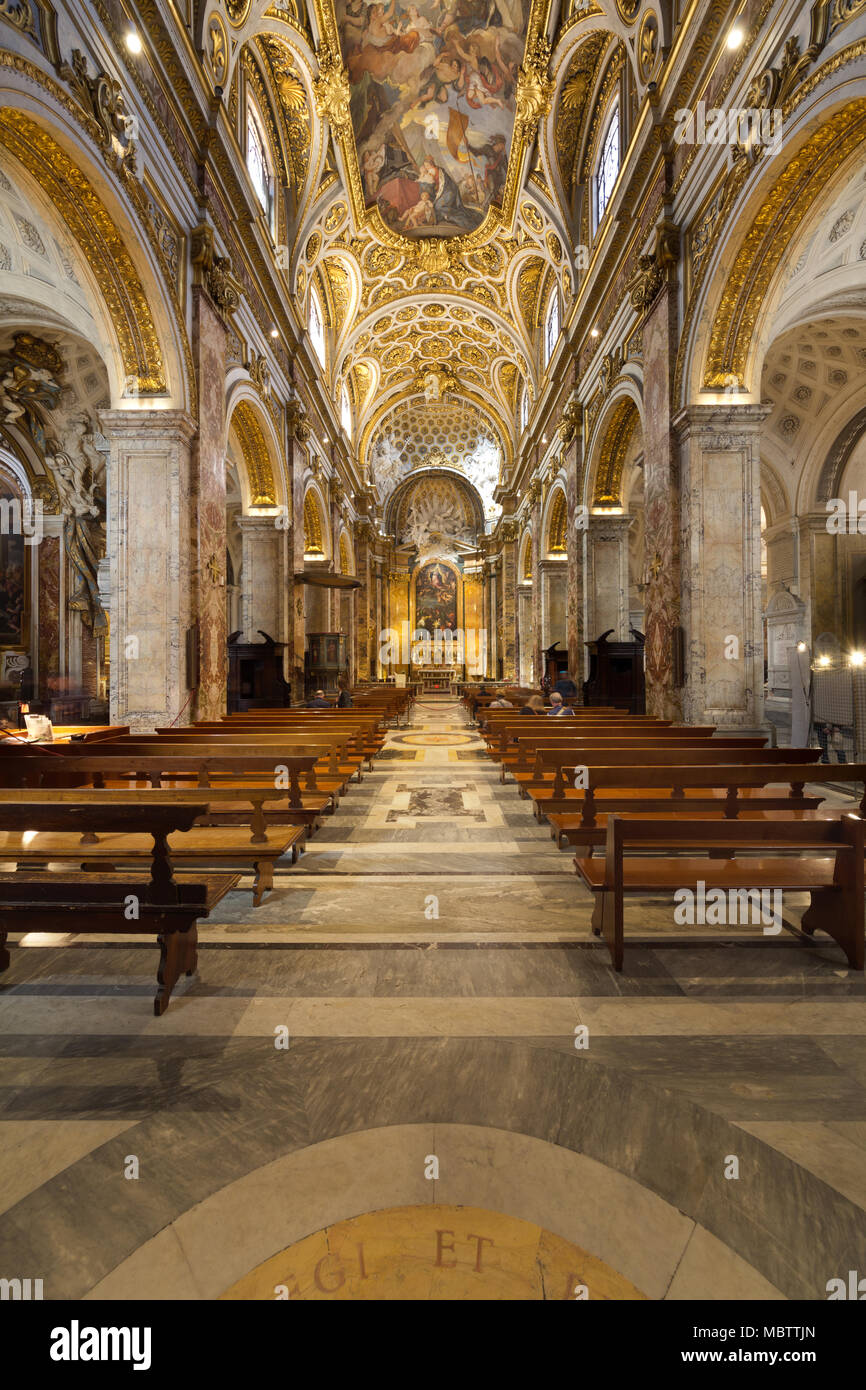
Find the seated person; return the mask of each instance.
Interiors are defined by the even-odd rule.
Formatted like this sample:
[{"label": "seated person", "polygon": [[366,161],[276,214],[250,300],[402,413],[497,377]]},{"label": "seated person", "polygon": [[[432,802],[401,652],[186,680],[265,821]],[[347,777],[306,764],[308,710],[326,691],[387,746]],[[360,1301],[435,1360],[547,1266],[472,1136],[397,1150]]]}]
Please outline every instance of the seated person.
[{"label": "seated person", "polygon": [[544,701],[542,696],[537,694],[531,696],[520,711],[520,716],[527,715],[537,716],[544,713]]},{"label": "seated person", "polygon": [[496,709],[513,708],[513,704],[505,698],[504,694],[500,693],[489,704],[488,709]]},{"label": "seated person", "polygon": [[315,698],[306,702],[306,708],[332,708],[332,702],[326,698],[323,690],[317,690],[315,694]]},{"label": "seated person", "polygon": [[550,702],[551,707],[548,713],[548,717],[574,717],[572,707],[564,705],[562,696],[557,690],[551,691]]},{"label": "seated person", "polygon": [[337,700],[337,708],[349,708],[353,706],[353,702],[349,688],[349,682],[347,676],[340,676],[337,683],[339,692]]}]

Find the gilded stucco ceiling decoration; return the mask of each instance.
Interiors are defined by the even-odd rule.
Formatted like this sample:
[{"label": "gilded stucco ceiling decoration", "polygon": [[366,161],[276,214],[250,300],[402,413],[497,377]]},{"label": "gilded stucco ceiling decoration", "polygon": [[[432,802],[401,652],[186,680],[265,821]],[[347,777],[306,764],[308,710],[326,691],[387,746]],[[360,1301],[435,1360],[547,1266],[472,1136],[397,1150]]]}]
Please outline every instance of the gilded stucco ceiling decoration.
[{"label": "gilded stucco ceiling decoration", "polygon": [[532,341],[537,323],[537,309],[545,263],[540,257],[531,257],[520,273],[517,286],[517,300],[528,340]]},{"label": "gilded stucco ceiling decoration", "polygon": [[350,312],[352,299],[352,285],[349,273],[341,261],[334,257],[328,257],[321,264],[322,273],[327,277],[332,320],[335,338],[339,339],[347,321]]},{"label": "gilded stucco ceiling decoration", "polygon": [[255,407],[249,401],[242,401],[236,407],[232,416],[230,430],[236,435],[247,471],[251,498],[251,507],[276,506],[276,493],[271,460],[267,440]]},{"label": "gilded stucco ceiling decoration", "polygon": [[589,108],[588,102],[597,80],[599,65],[610,36],[601,31],[590,35],[573,55],[560,93],[555,116],[554,141],[562,185],[570,197],[573,190],[577,157],[581,143],[581,134]]},{"label": "gilded stucco ceiling decoration", "polygon": [[296,200],[306,182],[309,166],[311,143],[311,117],[304,85],[300,76],[290,47],[275,35],[265,34],[258,41],[258,46],[269,68],[272,86],[277,98],[276,103],[282,125],[286,152],[293,176],[292,181]]},{"label": "gilded stucco ceiling decoration", "polygon": [[866,139],[866,100],[858,99],[832,115],[790,159],[763,200],[735,254],[713,322],[704,370],[703,389],[721,390],[734,381],[745,385],[745,370],[755,327],[768,289],[795,234],[836,171]]},{"label": "gilded stucco ceiling decoration", "polygon": [[324,554],[322,542],[322,522],[317,497],[313,490],[309,489],[304,498],[303,511],[304,533],[304,548],[305,554],[314,555]]},{"label": "gilded stucco ceiling decoration", "polygon": [[552,554],[565,554],[567,547],[567,506],[565,493],[559,488],[555,495],[550,515],[548,534],[548,552]]},{"label": "gilded stucco ceiling decoration", "polygon": [[550,50],[546,35],[550,0],[465,0],[453,16],[433,0],[419,0],[399,26],[385,8],[355,0],[315,0],[320,39],[316,101],[341,148],[356,225],[369,225],[378,240],[410,254],[418,267],[434,271],[447,268],[452,241],[460,254],[486,243],[512,217],[538,121],[548,110],[552,87],[548,69]]},{"label": "gilded stucco ceiling decoration", "polygon": [[618,403],[607,426],[602,444],[593,493],[593,506],[620,506],[623,467],[634,431],[641,421],[635,403],[627,397]]},{"label": "gilded stucco ceiling decoration", "polygon": [[277,104],[273,101],[271,92],[267,87],[260,64],[267,68],[258,46],[254,49],[246,45],[241,56],[241,63],[248,88],[255,96],[257,110],[265,126],[270,147],[273,152],[277,165],[277,176],[281,184],[289,183],[288,171],[283,142],[279,134],[273,108]]},{"label": "gilded stucco ceiling decoration", "polygon": [[46,193],[86,257],[111,318],[129,391],[141,395],[164,395],[167,389],[161,348],[147,295],[121,234],[87,178],[51,136],[23,112],[7,108],[0,112],[0,142],[31,173]]}]

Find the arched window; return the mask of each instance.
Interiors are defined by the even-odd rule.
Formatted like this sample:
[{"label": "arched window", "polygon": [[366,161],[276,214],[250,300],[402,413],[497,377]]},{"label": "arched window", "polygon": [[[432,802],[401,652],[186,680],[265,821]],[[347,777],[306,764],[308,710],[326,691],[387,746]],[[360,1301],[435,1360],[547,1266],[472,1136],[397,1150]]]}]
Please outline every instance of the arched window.
[{"label": "arched window", "polygon": [[348,390],[344,383],[341,393],[341,425],[347,436],[351,439],[352,435],[352,417],[351,408]]},{"label": "arched window", "polygon": [[315,352],[321,366],[325,366],[326,358],[324,324],[321,306],[316,289],[313,286],[310,296],[309,325],[309,334]]},{"label": "arched window", "polygon": [[595,223],[596,229],[603,217],[610,200],[620,167],[620,122],[619,101],[614,104],[603,138],[595,175]]},{"label": "arched window", "polygon": [[520,398],[519,411],[520,434],[522,435],[526,428],[528,423],[529,411],[529,396],[528,389],[525,385],[521,392]]},{"label": "arched window", "polygon": [[544,328],[544,363],[546,367],[551,358],[560,335],[561,326],[559,298],[558,291],[555,286],[548,302]]},{"label": "arched window", "polygon": [[247,144],[246,159],[248,172],[257,197],[267,215],[269,224],[272,218],[274,181],[267,145],[260,119],[252,103],[247,106]]}]

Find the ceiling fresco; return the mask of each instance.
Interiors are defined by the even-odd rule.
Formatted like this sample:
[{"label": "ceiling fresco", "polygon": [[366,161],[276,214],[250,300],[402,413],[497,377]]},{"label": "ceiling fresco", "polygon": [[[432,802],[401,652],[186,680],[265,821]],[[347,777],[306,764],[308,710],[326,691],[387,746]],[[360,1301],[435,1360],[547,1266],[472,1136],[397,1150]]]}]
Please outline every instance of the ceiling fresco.
[{"label": "ceiling fresco", "polygon": [[[522,395],[537,399],[545,373],[540,326],[553,287],[559,287],[561,318],[567,321],[580,281],[571,254],[582,169],[608,91],[611,61],[620,42],[592,4],[566,20],[570,39],[560,44],[551,30],[549,0],[312,0],[317,63],[302,94],[304,67],[296,40],[279,25],[273,5],[264,17],[255,55],[265,93],[276,111],[309,122],[310,139],[283,153],[287,168],[302,155],[309,160],[287,281],[302,325],[309,321],[311,291],[315,285],[330,337],[325,372],[335,402],[347,391],[353,415],[352,439],[362,471],[369,476],[375,459],[396,473],[411,465],[401,437],[400,405],[412,401],[432,427],[440,402],[481,412],[487,426],[474,434],[469,454],[482,442],[480,483],[488,522],[496,511],[487,474],[510,472]],[[239,138],[243,138],[243,85],[236,102]],[[386,462],[378,457],[386,437],[396,446]],[[285,123],[280,132],[288,147],[292,128]]]},{"label": "ceiling fresco", "polygon": [[341,46],[351,88],[351,115],[366,207],[377,207],[387,227],[410,237],[459,235],[480,226],[491,203],[502,202],[515,114],[515,89],[524,51],[530,0],[418,0],[418,4],[371,3],[361,0],[337,0],[336,11]]}]

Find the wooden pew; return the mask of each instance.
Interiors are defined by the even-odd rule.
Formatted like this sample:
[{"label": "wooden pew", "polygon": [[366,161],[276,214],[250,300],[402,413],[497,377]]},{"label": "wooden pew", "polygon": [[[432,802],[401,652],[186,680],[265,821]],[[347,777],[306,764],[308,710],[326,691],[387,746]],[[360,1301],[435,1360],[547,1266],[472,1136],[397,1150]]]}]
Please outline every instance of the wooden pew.
[{"label": "wooden pew", "polygon": [[[483,732],[489,754],[495,761],[508,753],[510,746],[520,738],[533,732],[552,734],[557,730],[556,737],[568,736],[569,728],[574,737],[594,734],[599,737],[615,738],[632,732],[661,733],[674,727],[667,721],[636,722],[630,719],[622,721],[555,721],[542,716],[538,720],[522,719],[496,722]],[[714,727],[702,726],[699,733],[715,733]]]},{"label": "wooden pew", "polygon": [[160,950],[158,988],[153,1007],[157,1017],[166,1012],[173,987],[181,973],[192,974],[197,966],[197,921],[209,915],[219,900],[240,882],[240,874],[211,874],[175,879],[169,848],[169,838],[174,832],[189,829],[206,808],[204,802],[180,804],[173,801],[138,800],[134,793],[110,804],[88,799],[87,792],[68,794],[54,792],[24,793],[0,790],[0,831],[19,830],[23,822],[36,831],[77,833],[120,832],[149,835],[152,842],[150,875],[71,873],[38,875],[0,874],[0,972],[9,968],[8,933],[18,931],[156,935]]},{"label": "wooden pew", "polygon": [[[852,969],[864,970],[864,820],[850,815],[823,821],[712,822],[681,819],[677,823],[627,818],[614,814],[608,817],[604,858],[576,858],[577,873],[596,898],[591,930],[607,942],[614,971],[624,969],[624,895],[668,893],[702,884],[708,889],[810,892],[811,902],[802,920],[802,930],[809,936],[822,929],[842,948]],[[694,857],[692,851],[722,848],[726,858]],[[636,854],[638,850],[653,850],[652,858]],[[765,852],[784,851],[784,856]]]},{"label": "wooden pew", "polygon": [[[819,810],[823,797],[806,791],[807,785],[818,787],[840,781],[861,784],[866,771],[862,765],[844,765],[837,769],[826,764],[795,762],[784,764],[772,762],[737,765],[697,766],[591,767],[586,791],[574,793],[581,800],[566,802],[570,812],[562,813],[562,802],[551,803],[555,809],[547,812],[561,844],[562,838],[591,855],[593,846],[604,843],[607,817],[614,814],[702,817],[727,820],[756,818],[765,813],[785,812],[785,819],[816,819],[839,813],[837,808]],[[568,825],[552,820],[569,813]],[[858,813],[866,814],[866,792]],[[842,778],[831,775],[840,770],[845,774]]]},{"label": "wooden pew", "polygon": [[819,750],[801,749],[795,750],[766,748],[761,737],[743,736],[728,738],[635,739],[611,741],[600,739],[581,741],[577,746],[536,749],[533,766],[526,771],[512,774],[521,795],[560,798],[569,796],[575,779],[575,769],[582,766],[631,766],[637,769],[649,765],[678,765],[750,762],[818,762]]},{"label": "wooden pew", "polygon": [[[208,804],[209,824],[245,824],[249,818],[249,805],[253,805],[253,823],[258,832],[267,824],[284,824],[314,827],[321,815],[331,807],[331,795],[314,790],[301,792],[300,777],[312,773],[315,756],[262,755],[230,756],[225,752],[213,754],[208,747],[197,752],[186,746],[180,754],[160,744],[142,753],[130,748],[96,753],[84,751],[78,755],[67,749],[61,752],[0,746],[0,784],[37,787],[104,786],[108,783],[120,788],[143,781],[154,787],[187,788],[192,785],[209,793],[204,799],[211,803],[210,792],[220,790],[222,800],[236,803],[230,810]],[[262,809],[265,802],[273,803],[267,812]],[[277,775],[277,769],[286,768],[286,773]],[[282,784],[288,776],[288,789]]]},{"label": "wooden pew", "polygon": [[524,796],[529,786],[543,786],[549,782],[559,789],[562,783],[561,768],[582,762],[582,752],[609,751],[628,755],[633,752],[636,762],[638,749],[657,750],[661,758],[667,753],[682,753],[687,763],[689,751],[700,748],[713,750],[711,761],[736,760],[737,755],[751,750],[778,751],[765,749],[765,740],[759,736],[720,738],[699,734],[674,738],[635,734],[629,737],[615,738],[542,739],[522,741],[518,752],[502,760],[500,780],[505,782],[505,772],[509,773]]}]

